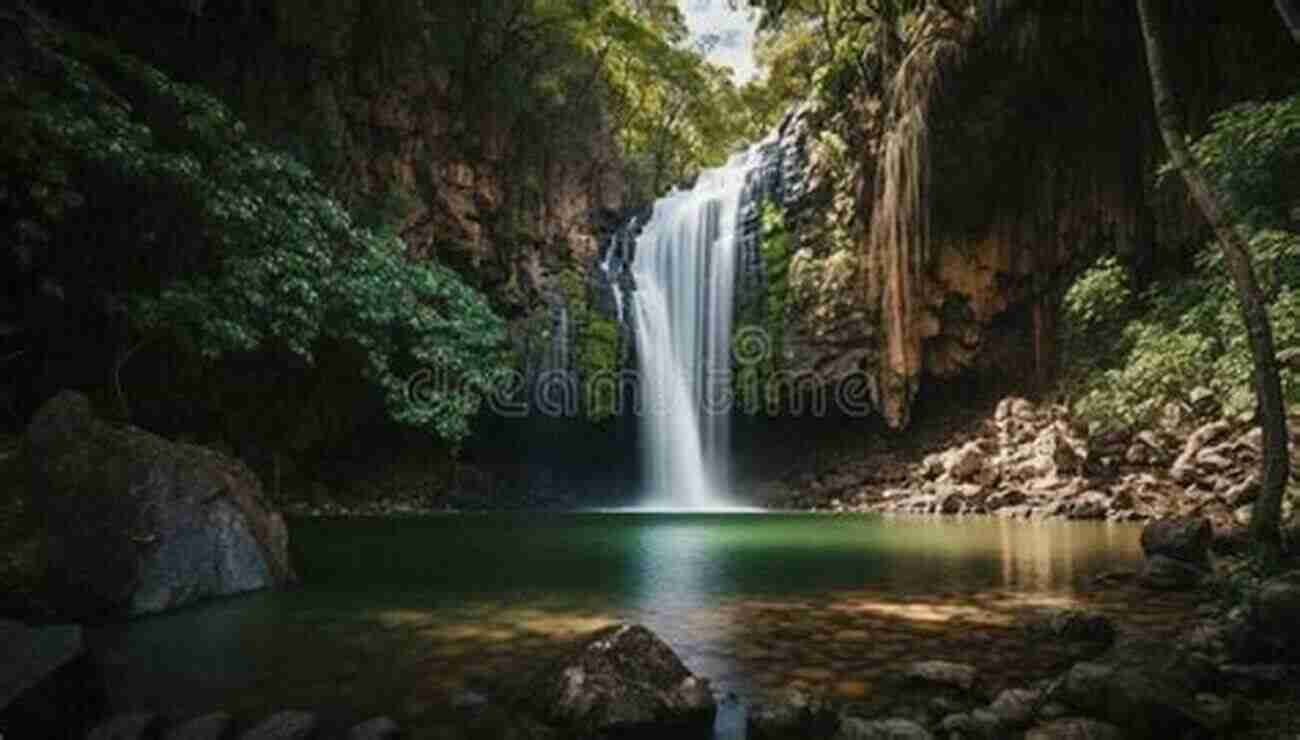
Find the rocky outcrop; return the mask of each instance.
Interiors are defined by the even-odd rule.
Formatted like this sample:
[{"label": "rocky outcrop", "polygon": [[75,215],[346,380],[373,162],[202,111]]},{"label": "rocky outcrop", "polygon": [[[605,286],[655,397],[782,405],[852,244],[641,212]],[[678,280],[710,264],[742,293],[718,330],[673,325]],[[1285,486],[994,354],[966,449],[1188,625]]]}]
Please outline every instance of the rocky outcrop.
[{"label": "rocky outcrop", "polygon": [[561,729],[567,736],[590,737],[664,736],[685,737],[710,737],[717,707],[707,680],[692,675],[668,645],[643,626],[622,624],[602,629],[583,639],[571,653],[540,672],[532,681],[523,700],[528,709],[546,723]]},{"label": "rocky outcrop", "polygon": [[[963,26],[937,11],[921,26],[920,40],[896,77],[888,108],[893,114],[879,159],[869,256],[874,265],[867,293],[878,296],[881,320],[880,407],[890,422],[902,425],[923,375],[941,378],[986,367],[1022,379],[1048,380],[1054,372],[1059,299],[1073,274],[1101,249],[1128,255],[1140,269],[1157,260],[1150,243],[1176,249],[1203,230],[1180,192],[1152,192],[1148,185],[1162,153],[1153,133],[1149,89],[1142,50],[1133,4],[989,0],[978,3],[978,20]],[[1236,101],[1288,89],[1285,76],[1269,70],[1295,69],[1300,53],[1267,7],[1228,13],[1225,9],[1175,14],[1181,61],[1174,73],[1189,121],[1197,129],[1211,112]],[[1086,55],[1059,54],[1066,47]]]},{"label": "rocky outcrop", "polygon": [[[813,477],[835,485],[799,486],[788,502],[795,508],[923,514],[987,514],[1015,518],[1062,518],[1080,520],[1149,521],[1167,517],[1184,517],[1155,527],[1144,537],[1154,578],[1183,582],[1208,568],[1199,555],[1206,542],[1206,526],[1217,536],[1237,530],[1248,521],[1248,507],[1257,491],[1260,433],[1252,418],[1197,418],[1191,410],[1170,411],[1156,428],[1113,433],[1086,429],[1064,406],[1033,403],[1021,397],[1002,399],[991,414],[948,436],[944,446],[928,454],[909,451],[910,459],[873,459],[870,465],[854,464]],[[1292,456],[1300,463],[1300,410],[1291,412]],[[1290,517],[1296,502],[1286,500],[1283,515]]]},{"label": "rocky outcrop", "polygon": [[47,519],[54,554],[50,569],[54,589],[67,613],[85,618],[134,616],[164,611],[205,599],[287,584],[295,577],[288,558],[288,535],[282,518],[267,503],[257,479],[243,464],[201,446],[173,443],[139,429],[114,427],[96,417],[86,396],[67,391],[48,402],[33,419],[26,436],[25,455],[30,473],[31,497]]}]

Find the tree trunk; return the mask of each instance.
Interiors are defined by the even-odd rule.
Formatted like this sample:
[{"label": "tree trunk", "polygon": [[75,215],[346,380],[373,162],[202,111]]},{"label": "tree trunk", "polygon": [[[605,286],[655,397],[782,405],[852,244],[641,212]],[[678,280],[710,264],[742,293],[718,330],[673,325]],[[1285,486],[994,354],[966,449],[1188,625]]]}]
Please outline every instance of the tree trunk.
[{"label": "tree trunk", "polygon": [[1171,159],[1182,175],[1194,200],[1217,236],[1225,263],[1234,285],[1253,356],[1258,415],[1263,431],[1263,458],[1261,464],[1261,491],[1253,509],[1250,535],[1263,555],[1277,555],[1281,548],[1280,525],[1281,504],[1289,472],[1288,432],[1270,320],[1254,274],[1248,246],[1220,196],[1214,192],[1189,149],[1162,51],[1154,0],[1137,0],[1158,124]]},{"label": "tree trunk", "polygon": [[1275,5],[1285,24],[1290,31],[1296,42],[1300,44],[1300,7],[1297,7],[1296,0],[1275,0]]}]

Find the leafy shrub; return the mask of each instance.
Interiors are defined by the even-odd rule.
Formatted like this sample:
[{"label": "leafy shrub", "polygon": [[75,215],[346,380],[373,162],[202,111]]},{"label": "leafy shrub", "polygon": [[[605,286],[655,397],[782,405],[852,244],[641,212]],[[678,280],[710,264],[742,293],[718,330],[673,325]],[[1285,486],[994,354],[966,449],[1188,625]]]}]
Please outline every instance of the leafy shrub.
[{"label": "leafy shrub", "polygon": [[[1149,420],[1168,401],[1186,398],[1192,389],[1205,386],[1216,393],[1229,413],[1253,409],[1253,362],[1239,307],[1216,244],[1207,244],[1198,255],[1194,274],[1156,285],[1126,309],[1129,297],[1122,269],[1111,259],[1084,273],[1064,298],[1068,348],[1080,390],[1075,408],[1086,417],[1109,426],[1131,426]],[[1277,353],[1300,347],[1300,234],[1287,230],[1289,199],[1299,194],[1293,173],[1300,162],[1300,95],[1273,103],[1246,103],[1214,116],[1210,133],[1193,144],[1195,153],[1216,185],[1229,195],[1239,218],[1250,231],[1249,241],[1256,272],[1268,303]],[[1300,377],[1283,370],[1283,391],[1290,402],[1300,401]],[[1166,165],[1159,177],[1174,176]]]},{"label": "leafy shrub", "polygon": [[[363,374],[384,397],[391,419],[427,429],[452,442],[463,438],[502,359],[503,325],[482,296],[441,265],[409,263],[400,239],[358,226],[302,163],[258,144],[222,103],[197,87],[177,83],[158,70],[94,37],[41,28],[33,33],[30,66],[0,79],[6,141],[0,152],[5,167],[3,207],[13,219],[18,268],[72,286],[127,317],[132,342],[151,340],[177,348],[195,364],[256,352],[288,357],[308,369],[324,347],[348,347],[362,357]],[[442,382],[427,384],[418,400],[411,396],[408,379],[418,371],[432,371]]]}]

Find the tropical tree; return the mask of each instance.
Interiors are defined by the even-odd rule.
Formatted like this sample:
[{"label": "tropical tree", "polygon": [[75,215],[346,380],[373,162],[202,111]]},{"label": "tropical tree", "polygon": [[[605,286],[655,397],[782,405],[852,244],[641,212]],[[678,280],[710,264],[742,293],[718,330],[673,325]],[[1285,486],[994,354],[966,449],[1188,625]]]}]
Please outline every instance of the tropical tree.
[{"label": "tropical tree", "polygon": [[[1173,164],[1181,174],[1193,199],[1216,235],[1228,273],[1233,283],[1252,353],[1259,420],[1263,430],[1263,455],[1261,463],[1261,492],[1253,510],[1251,534],[1261,555],[1267,558],[1276,557],[1281,551],[1280,517],[1282,500],[1289,472],[1288,432],[1280,378],[1275,354],[1273,334],[1266,306],[1255,274],[1247,241],[1224,195],[1212,188],[1188,144],[1188,138],[1181,119],[1162,44],[1160,20],[1153,0],[1137,0],[1159,130]],[[1285,0],[1279,0],[1279,8],[1285,12]]]}]

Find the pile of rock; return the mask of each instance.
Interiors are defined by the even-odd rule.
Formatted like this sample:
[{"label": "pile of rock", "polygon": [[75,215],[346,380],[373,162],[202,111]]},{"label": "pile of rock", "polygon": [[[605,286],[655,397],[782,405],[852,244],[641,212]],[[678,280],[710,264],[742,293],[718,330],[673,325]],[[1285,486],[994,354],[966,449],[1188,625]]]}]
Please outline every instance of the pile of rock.
[{"label": "pile of rock", "polygon": [[[1270,694],[1298,676],[1294,665],[1251,663],[1266,655],[1295,661],[1300,641],[1292,627],[1300,617],[1300,577],[1271,580],[1257,591],[1242,625],[1256,641],[1249,653],[1204,650],[1205,642],[1191,636],[1171,642],[1121,635],[1104,616],[1082,611],[1060,612],[1029,626],[1030,639],[1078,643],[1080,659],[1061,674],[1024,686],[992,691],[974,666],[938,661],[916,662],[901,669],[888,701],[838,707],[797,692],[772,705],[755,707],[748,716],[749,738],[857,740],[861,738],[956,739],[1094,740],[1230,736],[1272,723],[1258,714],[1271,700]],[[1274,727],[1280,738],[1288,728]]]},{"label": "pile of rock", "polygon": [[[846,482],[842,471],[829,471],[818,478],[839,481],[834,499],[813,500],[810,507],[843,511],[879,511],[912,514],[992,514],[1001,516],[1144,521],[1172,515],[1208,517],[1217,530],[1228,530],[1248,522],[1250,506],[1259,492],[1258,468],[1263,434],[1250,418],[1198,418],[1192,409],[1172,405],[1157,429],[1105,433],[1085,428],[1061,405],[1036,405],[1022,397],[1003,398],[993,416],[958,442],[911,465],[902,484],[881,485],[868,477]],[[1292,439],[1300,439],[1300,412],[1298,408],[1291,418]],[[1293,443],[1293,455],[1300,464],[1300,449]],[[807,507],[803,492],[794,501]]]}]

